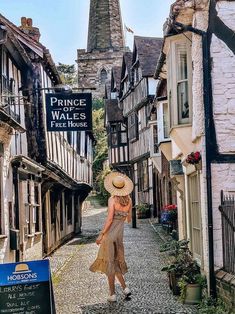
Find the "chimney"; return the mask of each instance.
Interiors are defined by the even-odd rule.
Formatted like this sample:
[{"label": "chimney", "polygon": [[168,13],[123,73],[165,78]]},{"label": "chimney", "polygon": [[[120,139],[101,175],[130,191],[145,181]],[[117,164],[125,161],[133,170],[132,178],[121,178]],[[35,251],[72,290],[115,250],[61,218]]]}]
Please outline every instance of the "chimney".
[{"label": "chimney", "polygon": [[33,27],[33,20],[31,18],[21,17],[21,26],[18,28],[26,34],[33,38],[35,41],[39,42],[40,37],[40,33],[39,28]]}]

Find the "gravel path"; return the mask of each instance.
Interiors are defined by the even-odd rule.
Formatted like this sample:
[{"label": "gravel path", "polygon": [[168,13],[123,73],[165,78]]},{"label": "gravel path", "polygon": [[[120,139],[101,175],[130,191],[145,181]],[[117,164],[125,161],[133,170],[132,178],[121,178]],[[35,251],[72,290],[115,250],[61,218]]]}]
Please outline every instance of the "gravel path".
[{"label": "gravel path", "polygon": [[168,281],[165,273],[160,271],[163,262],[163,258],[159,252],[159,247],[161,240],[155,232],[147,220],[138,221],[138,228],[134,229],[126,223],[125,230],[125,246],[126,258],[129,269],[129,271],[126,275],[127,282],[132,291],[132,298],[128,301],[124,299],[119,285],[117,285],[117,293],[118,301],[113,304],[109,304],[106,300],[108,293],[108,288],[105,275],[90,272],[88,268],[95,258],[97,253],[98,248],[94,241],[100,229],[102,228],[106,213],[104,208],[87,210],[84,215],[83,220],[83,233],[59,249],[50,257],[54,286],[57,314],[88,313],[94,313],[99,314],[108,313],[120,313],[124,314],[131,313],[137,313],[171,314],[175,313],[186,314],[197,313],[195,307],[182,305],[172,294],[168,287]]}]

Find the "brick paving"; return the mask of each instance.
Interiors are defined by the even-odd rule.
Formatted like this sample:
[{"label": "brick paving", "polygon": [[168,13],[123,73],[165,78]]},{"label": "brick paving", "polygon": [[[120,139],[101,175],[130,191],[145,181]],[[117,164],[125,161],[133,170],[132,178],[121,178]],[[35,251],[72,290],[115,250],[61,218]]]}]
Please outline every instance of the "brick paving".
[{"label": "brick paving", "polygon": [[124,237],[126,258],[129,269],[129,271],[126,275],[126,280],[132,291],[132,298],[128,301],[124,299],[119,285],[117,284],[117,292],[118,302],[110,304],[106,301],[108,293],[108,287],[105,275],[90,272],[88,268],[95,258],[99,247],[93,242],[102,227],[107,211],[103,208],[87,210],[83,218],[83,230],[82,235],[76,237],[68,243],[56,251],[50,258],[53,277],[57,314],[88,313],[104,314],[107,313],[123,313],[121,314],[133,313],[176,314],[174,313],[186,314],[197,313],[196,307],[190,306],[186,306],[180,303],[172,294],[168,286],[168,281],[165,273],[160,271],[163,263],[163,257],[159,252],[159,247],[162,242],[162,240],[154,230],[147,220],[138,220],[137,229],[132,229],[130,225],[126,224]]}]

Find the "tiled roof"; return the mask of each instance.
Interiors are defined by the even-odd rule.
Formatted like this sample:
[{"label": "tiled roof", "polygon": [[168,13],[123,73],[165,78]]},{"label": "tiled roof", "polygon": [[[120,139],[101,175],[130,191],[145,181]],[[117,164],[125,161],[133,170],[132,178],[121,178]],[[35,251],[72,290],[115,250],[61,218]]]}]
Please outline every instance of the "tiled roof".
[{"label": "tiled roof", "polygon": [[112,100],[106,100],[105,103],[105,108],[107,120],[107,122],[112,122],[123,121],[123,116],[122,111],[118,106],[118,100],[114,99]]},{"label": "tiled roof", "polygon": [[43,59],[45,63],[52,71],[58,83],[62,83],[60,78],[55,64],[48,49],[39,42],[35,40],[30,36],[26,34],[15,25],[2,15],[0,13],[0,24],[2,24],[6,26],[11,38],[17,46],[18,47],[16,48],[21,47],[21,52],[26,58],[26,54],[28,59],[29,59],[29,57],[24,49],[24,45],[28,47],[36,53]]},{"label": "tiled roof", "polygon": [[[116,67],[118,66],[112,68],[112,77],[113,81],[116,83],[116,87],[118,93],[120,89],[121,73],[121,67]],[[111,88],[113,87],[112,85]]]},{"label": "tiled roof", "polygon": [[125,52],[123,56],[123,60],[126,66],[128,71],[128,75],[131,76],[131,72],[132,60],[133,53],[131,52]]},{"label": "tiled roof", "polygon": [[142,75],[145,76],[153,76],[156,68],[157,63],[161,50],[163,42],[163,38],[147,37],[135,36],[134,39],[134,50],[136,50],[139,59],[140,67],[142,71]]}]

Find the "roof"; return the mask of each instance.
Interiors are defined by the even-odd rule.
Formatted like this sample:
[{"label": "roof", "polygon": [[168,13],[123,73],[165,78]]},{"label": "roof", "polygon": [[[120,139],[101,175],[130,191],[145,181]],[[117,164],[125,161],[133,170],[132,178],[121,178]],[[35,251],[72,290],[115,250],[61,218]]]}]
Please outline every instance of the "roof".
[{"label": "roof", "polygon": [[[131,71],[132,61],[133,53],[131,52],[125,52],[123,56],[123,63],[126,67],[128,71],[128,75],[131,76]],[[123,73],[122,74],[123,76]]]},{"label": "roof", "polygon": [[106,116],[107,122],[112,122],[123,121],[123,116],[122,111],[118,106],[118,100],[114,99],[110,99],[105,101],[105,106]]},{"label": "roof", "polygon": [[114,86],[112,85],[116,85],[116,90],[118,93],[120,89],[121,75],[121,67],[115,66],[117,67],[113,67],[112,70],[112,79],[111,88],[112,90]]},{"label": "roof", "polygon": [[[142,72],[143,77],[149,76],[153,76],[156,69],[157,62],[160,54],[163,42],[163,38],[149,37],[135,36],[134,39],[134,51],[133,56],[135,59],[135,55],[138,55],[138,58]],[[135,61],[134,59],[133,62]]]},{"label": "roof", "polygon": [[14,43],[14,44],[24,57],[27,62],[27,64],[30,60],[29,56],[24,48],[24,46],[28,47],[29,48],[41,58],[44,62],[45,66],[50,68],[51,72],[51,76],[52,74],[56,79],[58,83],[62,83],[55,64],[48,49],[39,42],[38,42],[30,36],[26,34],[15,25],[2,15],[0,13],[0,24],[5,25],[9,36],[10,38]]}]

